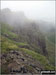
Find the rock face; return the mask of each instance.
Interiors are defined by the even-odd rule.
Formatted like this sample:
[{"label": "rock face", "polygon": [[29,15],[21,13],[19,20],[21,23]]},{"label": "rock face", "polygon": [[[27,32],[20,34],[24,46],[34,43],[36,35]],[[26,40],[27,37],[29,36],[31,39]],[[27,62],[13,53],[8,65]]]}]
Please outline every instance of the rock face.
[{"label": "rock face", "polygon": [[[25,73],[29,74],[27,73],[36,74],[40,72],[40,70],[43,70],[43,66],[41,65],[40,65],[39,61],[34,60],[32,57],[27,54],[22,53],[21,51],[15,51],[17,50],[13,51],[8,52],[10,53],[2,54],[1,59],[1,63],[2,61],[1,66],[2,66],[2,70],[4,70],[4,72],[12,74],[20,73],[24,74]],[[6,68],[5,69],[5,67],[6,67]],[[7,69],[7,70],[6,71],[6,69]]]}]

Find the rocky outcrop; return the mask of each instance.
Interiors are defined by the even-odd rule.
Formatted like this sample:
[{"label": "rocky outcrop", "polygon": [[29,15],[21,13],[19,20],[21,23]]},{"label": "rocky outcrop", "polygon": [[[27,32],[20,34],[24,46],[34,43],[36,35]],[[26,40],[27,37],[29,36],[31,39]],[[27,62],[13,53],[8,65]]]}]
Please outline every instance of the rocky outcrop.
[{"label": "rocky outcrop", "polygon": [[[25,54],[22,52],[21,51],[16,51],[15,49],[14,51],[10,51],[9,53],[3,54],[1,55],[1,61],[2,63],[1,62],[2,70],[4,70],[4,68],[8,70],[4,72],[12,74],[21,73],[21,74],[27,73],[28,74],[28,73],[31,73],[31,74],[36,74],[40,72],[40,70],[43,70],[44,69],[43,66],[39,63],[39,61],[35,60],[32,57],[25,53]],[[4,67],[5,64],[5,67]],[[6,68],[5,67],[6,67]]]}]

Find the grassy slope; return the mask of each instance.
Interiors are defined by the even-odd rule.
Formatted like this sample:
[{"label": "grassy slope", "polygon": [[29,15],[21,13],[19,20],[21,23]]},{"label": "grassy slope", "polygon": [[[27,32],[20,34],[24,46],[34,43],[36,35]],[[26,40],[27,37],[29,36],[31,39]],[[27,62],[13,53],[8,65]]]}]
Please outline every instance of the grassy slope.
[{"label": "grassy slope", "polygon": [[54,43],[53,43],[48,39],[46,37],[46,47],[47,45],[46,49],[48,50],[49,58],[49,59],[52,65],[53,64],[54,65],[55,64],[54,60],[55,62],[55,47]]},{"label": "grassy slope", "polygon": [[10,27],[9,25],[2,23],[1,24],[1,34],[6,35],[12,38],[18,38],[17,34],[16,34],[12,32],[13,28],[14,27]]},{"label": "grassy slope", "polygon": [[51,31],[47,33],[47,37],[49,41],[55,44],[56,43],[55,38],[56,34],[55,36],[55,30],[53,31]]},{"label": "grassy slope", "polygon": [[17,44],[16,43],[12,43],[14,42],[9,39],[5,37],[2,37],[2,44],[1,42],[2,46],[1,44],[2,52],[2,53],[9,52],[11,50],[19,50],[24,52],[30,55],[35,59],[39,61],[40,61],[40,62],[45,68],[45,69],[49,70],[47,69],[53,69],[53,66],[49,65],[48,62],[48,61],[46,57],[35,52],[24,48],[19,48]]},{"label": "grassy slope", "polygon": [[[44,66],[46,70],[51,70],[52,69],[53,71],[54,67],[53,66],[48,64],[48,61],[46,57],[40,54],[35,52],[36,51],[29,50],[25,48],[19,48],[20,45],[29,45],[27,44],[22,42],[16,43],[14,40],[10,39],[9,38],[4,36],[4,34],[9,35],[9,37],[15,38],[19,37],[14,33],[10,31],[13,29],[9,27],[5,24],[6,25],[2,24],[2,32],[1,43],[2,53],[5,52],[7,52],[11,50],[20,50],[24,52],[25,52],[30,55],[35,59],[39,61],[40,61],[40,63]],[[49,45],[51,46],[48,42],[47,46],[48,50],[52,48],[51,47],[49,48],[48,49]],[[5,27],[4,28],[4,26],[5,26]],[[50,53],[50,52],[49,51],[49,53]],[[50,60],[51,60],[51,59],[50,58]]]}]

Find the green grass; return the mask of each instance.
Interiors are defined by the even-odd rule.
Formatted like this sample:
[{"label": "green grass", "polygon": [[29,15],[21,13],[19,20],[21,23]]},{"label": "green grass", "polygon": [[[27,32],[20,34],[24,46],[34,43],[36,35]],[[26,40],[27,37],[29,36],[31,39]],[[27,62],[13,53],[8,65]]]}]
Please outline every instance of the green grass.
[{"label": "green grass", "polygon": [[20,50],[31,56],[36,60],[38,61],[44,66],[45,70],[53,70],[54,68],[54,66],[50,65],[46,57],[33,51],[23,48],[19,48],[19,50]]},{"label": "green grass", "polygon": [[6,24],[1,23],[1,33],[2,35],[6,35],[10,38],[18,38],[18,35],[13,32],[12,33],[13,28]]},{"label": "green grass", "polygon": [[18,38],[18,35],[12,32],[7,32],[8,35],[12,38]]},{"label": "green grass", "polygon": [[55,61],[55,48],[54,43],[50,42],[47,38],[46,40],[46,48],[48,52],[49,56],[49,59],[50,63],[54,65]]},{"label": "green grass", "polygon": [[28,46],[28,44],[27,43],[19,42],[16,44],[19,46]]},{"label": "green grass", "polygon": [[48,63],[48,61],[46,57],[40,54],[28,49],[23,48],[19,48],[17,44],[15,42],[14,44],[12,40],[11,42],[11,40],[4,37],[3,36],[1,40],[2,40],[1,44],[2,42],[1,46],[2,50],[2,53],[5,52],[3,53],[8,52],[11,50],[18,50],[22,51],[27,54],[33,57],[34,59],[39,61],[45,68],[45,69],[49,70],[47,69],[53,69],[53,67],[51,67]]},{"label": "green grass", "polygon": [[[42,64],[45,64],[43,65],[47,64],[48,61],[47,61],[45,57],[33,51],[23,48],[19,49],[21,50],[32,56],[34,58],[42,62]],[[43,63],[44,61],[45,63],[46,64]]]},{"label": "green grass", "polygon": [[[13,38],[17,39],[18,37],[18,35],[14,33],[10,30],[14,29],[12,28],[7,25],[2,23],[2,34],[3,34],[1,38],[0,36],[1,44],[1,50],[2,48],[1,52],[3,53],[8,52],[11,50],[18,50],[22,51],[31,56],[36,60],[38,61],[44,66],[45,70],[54,70],[54,66],[51,65],[54,64],[54,43],[51,43],[47,38],[46,41],[46,48],[48,51],[49,57],[49,61],[45,56],[44,56],[38,53],[39,50],[40,53],[41,49],[39,47],[34,44],[31,45],[35,48],[31,49],[23,48],[20,48],[20,46],[27,46],[31,47],[32,46],[26,43],[28,41],[24,42],[17,42],[12,39],[9,39],[12,38]],[[3,36],[5,35],[4,34],[8,35],[10,37],[10,38]],[[50,60],[50,63],[52,63],[50,66],[49,62]],[[36,50],[37,52],[35,52]],[[19,36],[19,37],[20,37],[21,36]],[[23,39],[23,38],[22,37],[22,39]],[[42,40],[42,39],[41,38],[41,40]]]},{"label": "green grass", "polygon": [[14,42],[4,37],[2,37],[1,40],[1,50],[2,48],[1,52],[3,52],[3,53],[8,51],[11,50],[17,50],[18,49],[17,45],[13,43]]},{"label": "green grass", "polygon": [[47,37],[49,41],[55,44],[56,43],[55,38],[56,34],[55,36],[55,32],[49,32],[48,34],[47,32]]},{"label": "green grass", "polygon": [[8,24],[2,23],[0,23],[1,25],[1,31],[4,32],[2,31],[7,31],[11,30],[12,32],[13,28],[13,27]]}]

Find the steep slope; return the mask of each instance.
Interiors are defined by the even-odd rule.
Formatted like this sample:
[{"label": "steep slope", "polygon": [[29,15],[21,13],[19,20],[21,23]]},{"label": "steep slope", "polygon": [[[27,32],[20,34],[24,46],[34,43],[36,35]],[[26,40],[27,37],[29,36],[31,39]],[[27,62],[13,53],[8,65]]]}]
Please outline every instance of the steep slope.
[{"label": "steep slope", "polygon": [[[39,44],[37,47],[36,43],[37,43],[36,41],[35,46],[32,42],[31,44],[32,40],[30,41],[24,37],[23,39],[23,34],[19,33],[22,34],[20,35],[14,32],[16,31],[13,31],[13,27],[10,26],[6,24],[2,23],[1,22],[2,27],[1,25],[2,29],[1,32],[2,30],[1,41],[1,47],[2,57],[1,55],[2,61],[2,65],[1,63],[2,67],[2,73],[39,73],[40,70],[54,70],[54,65],[53,67],[48,59],[47,60],[48,56],[47,58],[40,52],[42,51],[40,47],[39,48]],[[16,65],[15,64],[15,69],[12,64],[14,64],[14,60],[15,61]],[[19,64],[20,62],[19,66],[20,65],[22,66],[19,67],[18,68],[18,62]],[[24,69],[21,69],[22,67],[23,66]],[[23,62],[21,64],[20,61],[21,61]],[[40,42],[42,40],[41,38]],[[19,57],[19,59],[16,58]],[[26,60],[26,64],[23,63],[25,63]],[[39,34],[38,36],[40,37]],[[19,37],[21,36],[22,38]],[[49,50],[48,52],[50,53]],[[55,61],[50,61],[53,62]],[[4,68],[7,67],[6,69]],[[12,58],[13,60],[11,60]],[[17,69],[19,68],[19,70]],[[37,67],[37,71],[36,69]],[[28,38],[28,35],[27,36]],[[20,41],[19,39],[20,38]],[[23,56],[20,56],[21,55]],[[25,58],[25,61],[24,60]]]},{"label": "steep slope", "polygon": [[[40,70],[45,70],[46,69],[46,70],[54,69],[54,67],[50,65],[46,57],[42,55],[39,54],[33,51],[23,48],[19,48],[18,45],[16,45],[16,43],[13,43],[13,41],[5,37],[2,38],[2,44],[1,43],[2,55],[1,58],[2,58],[2,64],[1,65],[2,66],[2,75],[4,73],[6,74],[6,73],[21,73],[21,72],[17,72],[20,71],[20,68],[23,67],[25,68],[24,66],[26,66],[26,70],[28,70],[28,71],[26,71],[26,73],[39,73]],[[15,62],[17,64],[15,65],[15,69],[12,64]],[[22,64],[19,62],[22,61]],[[10,67],[7,66],[11,65]],[[18,63],[20,63],[18,66]],[[5,67],[7,67],[6,70]],[[36,71],[36,68],[37,68],[37,71]],[[19,67],[19,69],[17,67]],[[28,69],[27,67],[29,67]],[[33,65],[31,66],[31,65]],[[7,70],[7,69],[9,69]],[[30,69],[32,69],[30,70]],[[12,60],[13,59],[13,60]],[[19,60],[20,59],[20,60]],[[26,64],[25,63],[26,63]],[[16,66],[17,65],[17,66]],[[21,66],[20,66],[21,65]],[[19,66],[20,66],[20,67]],[[12,68],[11,67],[12,67]],[[35,68],[34,68],[35,67]],[[17,68],[17,69],[16,69]],[[12,69],[12,70],[11,69]],[[34,69],[35,69],[35,70]],[[11,71],[10,71],[11,70]],[[33,70],[33,71],[32,71]],[[24,72],[23,72],[24,73]]]},{"label": "steep slope", "polygon": [[45,24],[44,22],[41,27],[41,24],[39,27],[39,24],[34,21],[32,21],[26,18],[26,17],[23,12],[14,12],[14,13],[8,9],[3,9],[2,12],[2,14],[0,14],[2,19],[0,20],[1,28],[1,34],[0,38],[1,44],[1,58],[0,58],[2,61],[1,65],[2,67],[2,74],[7,73],[7,74],[10,73],[39,73],[40,70],[53,70],[55,69],[54,65],[55,67],[55,59],[54,61],[55,55],[54,53],[55,51],[54,43],[55,44],[54,40],[55,42],[54,37],[54,30],[50,29],[50,32],[48,28],[46,29],[44,25],[43,27],[43,24]]},{"label": "steep slope", "polygon": [[55,28],[51,28],[47,34],[47,36],[48,40],[54,44],[56,43],[55,38],[56,34],[55,36]]},{"label": "steep slope", "polygon": [[[12,28],[10,26],[6,26],[6,24],[4,24],[3,23],[1,25],[2,26],[2,29],[1,30],[2,30],[2,35],[4,35],[5,37],[8,37],[9,39],[16,41],[16,42],[25,43],[28,44],[28,46],[31,46],[27,48],[30,48],[30,49],[34,50],[39,53],[44,55],[48,55],[48,53],[46,49],[45,36],[39,30],[38,26],[34,22],[33,23],[30,22],[28,26],[18,27],[17,25],[16,27]],[[28,24],[28,23],[27,24]],[[17,27],[17,28],[16,27]],[[18,29],[17,29],[18,28]]]}]

